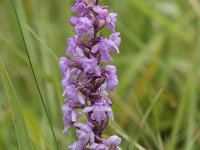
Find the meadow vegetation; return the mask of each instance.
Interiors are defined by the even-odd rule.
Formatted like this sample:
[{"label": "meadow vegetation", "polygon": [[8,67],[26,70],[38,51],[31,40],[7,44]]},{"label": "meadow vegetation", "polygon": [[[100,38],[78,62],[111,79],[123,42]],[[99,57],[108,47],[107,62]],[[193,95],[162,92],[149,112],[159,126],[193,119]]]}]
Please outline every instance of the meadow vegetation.
[{"label": "meadow vegetation", "polygon": [[[113,55],[113,64],[117,65],[117,69],[119,80],[119,85],[110,97],[113,101],[113,109],[115,116],[115,120],[110,122],[105,137],[117,133],[123,140],[121,146],[123,150],[198,150],[200,146],[200,51],[200,2],[196,0],[102,0],[102,3],[109,5],[111,10],[118,13],[117,31],[121,32],[122,42],[119,55]],[[72,28],[68,21],[71,14],[69,7],[73,4],[73,0],[16,0],[15,3],[24,36],[22,37],[13,6],[10,0],[0,0],[0,71],[1,75],[0,82],[0,149],[5,150],[17,150],[20,144],[21,149],[26,150],[27,148],[39,150],[56,150],[56,143],[50,125],[53,127],[58,145],[60,150],[64,149],[74,141],[75,130],[71,130],[67,136],[63,134],[62,130],[64,129],[61,112],[61,107],[63,103],[61,84],[61,75],[58,66],[58,57],[65,55],[66,43],[67,38],[73,36]],[[24,44],[23,39],[25,39],[36,78],[38,83],[39,89],[36,85]],[[46,112],[38,91],[40,89],[46,108]]]}]

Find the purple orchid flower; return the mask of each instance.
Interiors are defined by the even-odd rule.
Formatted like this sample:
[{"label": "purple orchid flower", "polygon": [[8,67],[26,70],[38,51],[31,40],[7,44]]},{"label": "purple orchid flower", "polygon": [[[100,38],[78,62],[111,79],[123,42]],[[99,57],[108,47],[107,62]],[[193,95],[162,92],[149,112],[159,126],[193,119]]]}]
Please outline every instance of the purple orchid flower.
[{"label": "purple orchid flower", "polygon": [[[75,0],[75,6],[71,7],[71,11],[77,13],[77,17],[73,16],[70,18],[70,22],[74,29],[75,37],[67,39],[67,47],[66,52],[67,56],[60,58],[59,65],[63,78],[62,82],[63,92],[65,103],[62,107],[63,119],[65,126],[64,133],[67,134],[71,127],[75,127],[77,139],[72,145],[67,148],[71,150],[120,150],[121,137],[115,136],[111,136],[107,139],[104,139],[102,135],[105,131],[108,125],[109,120],[114,118],[111,107],[113,102],[108,97],[108,93],[113,92],[118,83],[117,72],[116,67],[112,65],[104,65],[104,63],[114,61],[110,55],[111,51],[117,54],[119,53],[119,46],[121,42],[120,33],[114,31],[117,19],[117,13],[111,13],[107,10],[108,6],[99,6],[99,0]],[[113,32],[108,38],[104,37],[101,31],[104,27]],[[87,118],[87,122],[84,122],[81,118]]]}]

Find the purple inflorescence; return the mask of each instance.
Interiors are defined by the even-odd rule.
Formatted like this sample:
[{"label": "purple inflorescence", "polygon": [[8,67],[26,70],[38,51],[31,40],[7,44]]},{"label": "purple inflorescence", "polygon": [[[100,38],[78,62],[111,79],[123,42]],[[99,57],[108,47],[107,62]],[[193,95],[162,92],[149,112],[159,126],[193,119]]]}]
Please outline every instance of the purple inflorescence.
[{"label": "purple inflorescence", "polygon": [[[71,11],[79,15],[70,18],[70,23],[74,28],[75,36],[67,40],[66,56],[60,58],[59,66],[63,77],[62,84],[63,90],[63,94],[66,103],[62,106],[63,120],[65,124],[64,132],[66,135],[72,126],[76,128],[77,141],[75,141],[72,145],[67,148],[70,150],[120,150],[119,144],[121,143],[121,138],[114,135],[105,140],[102,136],[108,125],[109,119],[113,119],[113,113],[111,108],[112,102],[108,97],[108,93],[112,92],[118,84],[118,79],[116,73],[116,67],[112,65],[104,65],[104,63],[114,61],[110,55],[110,52],[119,53],[118,47],[121,42],[120,33],[114,31],[117,18],[117,13],[108,13],[107,6],[99,6],[99,0],[75,0],[75,6],[71,7]],[[102,35],[101,29],[106,28],[112,32],[110,36],[106,38]],[[84,124],[84,115],[87,120]]]}]

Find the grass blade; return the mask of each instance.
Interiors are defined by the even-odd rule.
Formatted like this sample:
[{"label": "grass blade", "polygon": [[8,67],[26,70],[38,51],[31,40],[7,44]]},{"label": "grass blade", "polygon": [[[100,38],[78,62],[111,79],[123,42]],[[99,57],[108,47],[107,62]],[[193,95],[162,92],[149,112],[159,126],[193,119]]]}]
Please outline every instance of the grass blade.
[{"label": "grass blade", "polygon": [[118,122],[113,121],[112,122],[111,121],[109,125],[112,127],[110,128],[112,128],[121,136],[128,142],[133,144],[138,150],[147,150],[143,147],[138,143],[133,140],[135,139],[133,139],[127,135],[125,131],[121,128],[119,124],[116,123]]},{"label": "grass blade", "polygon": [[153,108],[159,99],[161,94],[162,94],[163,89],[161,89],[155,97],[152,102],[152,103],[147,110],[142,120],[142,122],[140,128],[141,126],[142,128],[145,123]]},{"label": "grass blade", "polygon": [[11,111],[14,125],[16,133],[18,143],[19,147],[19,150],[33,150],[31,142],[27,129],[25,122],[24,117],[21,110],[18,98],[17,97],[15,90],[10,79],[5,67],[1,58],[0,59],[0,68],[1,74],[4,84],[7,94],[11,108]]},{"label": "grass blade", "polygon": [[13,0],[11,0],[12,2],[15,13],[17,20],[17,22],[19,26],[20,32],[22,37],[26,52],[30,65],[33,75],[38,91],[41,101],[47,117],[52,133],[54,138],[57,150],[59,150],[59,148],[56,138],[53,128],[51,123],[50,118],[47,112],[47,109],[44,102],[41,92],[36,76],[36,74],[35,74],[31,60],[27,46],[24,36],[21,25],[18,15],[15,4]]},{"label": "grass blade", "polygon": [[36,35],[38,34],[27,24],[24,24],[24,25],[28,32],[29,31],[41,45],[44,46],[44,50],[48,51],[54,59],[54,60],[58,61],[59,57],[58,59],[58,55],[57,57],[56,55],[53,51],[53,50],[48,47],[46,43],[45,45],[45,42],[41,39],[42,38],[38,36],[40,35]]}]

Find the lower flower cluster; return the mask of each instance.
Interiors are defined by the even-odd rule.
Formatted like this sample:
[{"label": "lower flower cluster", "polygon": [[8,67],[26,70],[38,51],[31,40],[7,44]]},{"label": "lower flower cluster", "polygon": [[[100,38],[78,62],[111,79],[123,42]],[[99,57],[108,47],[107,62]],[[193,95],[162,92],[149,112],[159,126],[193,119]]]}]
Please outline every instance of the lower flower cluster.
[{"label": "lower flower cluster", "polygon": [[[118,136],[112,136],[106,140],[102,137],[102,133],[104,132],[108,125],[109,119],[113,119],[113,113],[111,108],[112,102],[107,96],[108,94],[107,89],[111,92],[118,83],[118,80],[116,74],[116,66],[108,65],[104,68],[100,67],[96,67],[95,63],[89,63],[94,61],[87,58],[82,58],[75,60],[70,59],[66,57],[61,57],[59,65],[62,71],[63,77],[62,85],[64,90],[63,96],[66,96],[66,104],[62,106],[63,118],[65,125],[64,133],[68,133],[69,129],[73,126],[77,128],[76,134],[78,138],[78,141],[74,142],[73,145],[69,146],[69,150],[87,150],[89,145],[91,150],[105,150],[112,149],[110,150],[121,149],[117,146],[120,144],[121,140]],[[84,124],[79,122],[84,115],[88,121]]]}]

